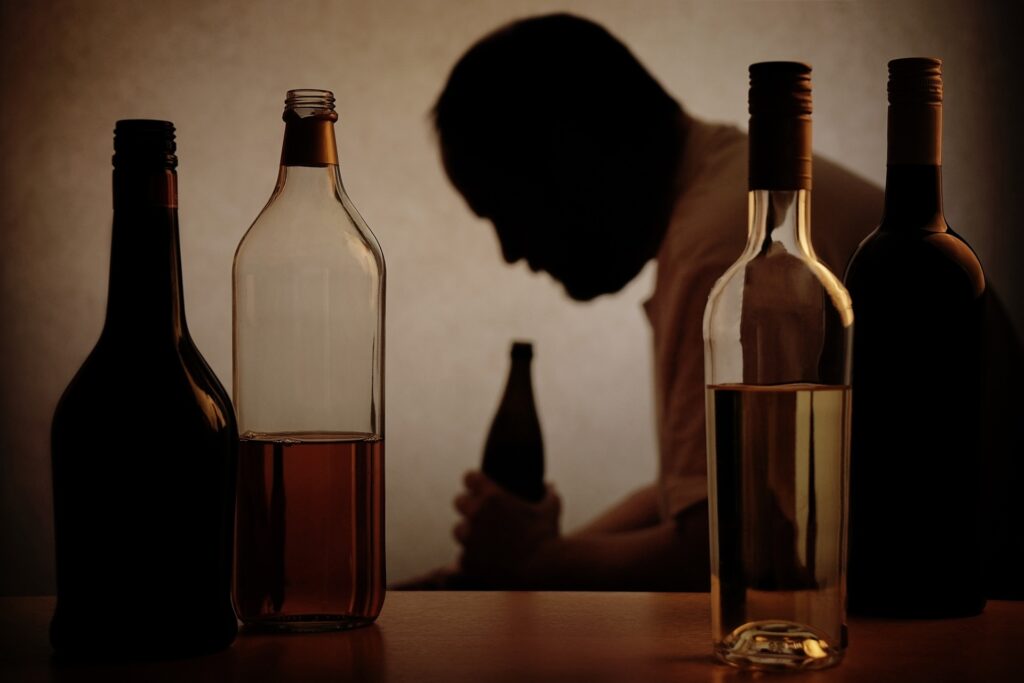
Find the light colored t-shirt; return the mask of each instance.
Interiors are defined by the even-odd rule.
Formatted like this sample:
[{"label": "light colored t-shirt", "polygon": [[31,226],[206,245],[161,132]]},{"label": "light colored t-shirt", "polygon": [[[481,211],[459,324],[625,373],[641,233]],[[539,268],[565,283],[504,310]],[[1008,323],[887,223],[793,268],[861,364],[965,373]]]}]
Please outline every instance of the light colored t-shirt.
[{"label": "light colored t-shirt", "polygon": [[[644,305],[653,333],[656,404],[660,463],[659,476],[660,507],[663,518],[673,517],[707,498],[705,419],[705,390],[702,329],[704,309],[712,286],[742,252],[747,238],[747,135],[736,128],[693,120],[687,135],[679,179],[682,190],[674,208],[671,221],[656,258],[657,268],[654,292]],[[817,255],[840,279],[858,244],[879,224],[884,196],[881,189],[830,161],[815,156],[811,200],[811,235]]]}]

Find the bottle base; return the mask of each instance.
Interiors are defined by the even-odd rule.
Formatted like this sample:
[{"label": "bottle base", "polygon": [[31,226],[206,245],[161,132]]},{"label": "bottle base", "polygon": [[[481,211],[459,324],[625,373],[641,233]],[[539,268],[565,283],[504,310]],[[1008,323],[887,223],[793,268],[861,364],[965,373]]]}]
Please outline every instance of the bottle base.
[{"label": "bottle base", "polygon": [[375,622],[376,617],[369,617],[346,615],[335,615],[312,614],[308,615],[297,615],[268,617],[243,622],[242,633],[309,633],[350,630],[367,626]]},{"label": "bottle base", "polygon": [[774,621],[759,621],[746,624],[735,630],[715,646],[715,655],[720,661],[741,669],[777,671],[822,669],[838,664],[843,656],[843,652],[825,639],[821,634],[806,626],[790,622]]}]

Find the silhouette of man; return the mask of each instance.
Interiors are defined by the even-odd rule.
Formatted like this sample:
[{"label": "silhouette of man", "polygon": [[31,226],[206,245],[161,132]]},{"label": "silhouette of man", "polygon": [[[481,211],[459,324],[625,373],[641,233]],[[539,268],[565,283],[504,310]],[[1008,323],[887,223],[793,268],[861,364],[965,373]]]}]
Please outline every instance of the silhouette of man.
[{"label": "silhouette of man", "polygon": [[[702,121],[685,112],[617,39],[592,21],[560,13],[518,21],[479,40],[455,65],[434,110],[445,171],[472,210],[492,222],[508,264],[525,259],[533,271],[544,271],[563,285],[570,298],[583,301],[620,290],[653,258],[657,264],[656,288],[644,307],[652,328],[660,468],[657,481],[627,497],[581,529],[566,535],[559,531],[560,499],[551,487],[543,501],[533,505],[510,496],[480,472],[470,472],[455,505],[461,516],[454,533],[462,548],[460,571],[481,586],[553,589],[707,590],[709,575],[702,316],[711,286],[744,249],[747,229],[747,136],[736,128]],[[840,276],[858,243],[877,225],[882,209],[882,191],[830,162],[815,158],[813,238],[818,255]],[[742,74],[731,87],[744,88]]]}]

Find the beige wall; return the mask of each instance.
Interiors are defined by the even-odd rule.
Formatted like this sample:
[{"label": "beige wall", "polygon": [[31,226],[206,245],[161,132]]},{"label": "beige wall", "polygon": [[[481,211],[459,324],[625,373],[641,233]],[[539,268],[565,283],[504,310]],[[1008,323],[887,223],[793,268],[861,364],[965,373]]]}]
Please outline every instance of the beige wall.
[{"label": "beige wall", "polygon": [[[970,11],[971,3],[544,1],[538,0],[133,2],[2,2],[2,76],[0,240],[3,324],[0,328],[0,593],[50,592],[53,585],[48,426],[56,399],[98,336],[104,311],[109,244],[111,131],[116,118],[167,118],[178,124],[182,246],[188,317],[194,338],[225,384],[230,385],[230,273],[233,250],[272,189],[278,161],[283,94],[290,87],[334,89],[340,116],[338,139],[347,189],[383,246],[389,269],[387,385],[388,562],[390,578],[399,579],[453,558],[451,501],[463,471],[477,463],[488,422],[503,386],[508,340],[524,336],[537,340],[536,387],[549,456],[549,472],[564,496],[567,528],[656,474],[648,331],[640,307],[651,285],[649,269],[624,292],[587,305],[572,305],[549,280],[503,264],[489,227],[471,215],[443,177],[426,115],[451,65],[471,41],[510,18],[567,8],[606,24],[698,116],[745,124],[746,65],[762,59],[802,59],[815,65],[815,147],[877,182],[884,180],[885,63],[891,57],[924,54],[946,58],[946,199],[948,218],[972,241],[1023,329],[1024,311],[1015,261],[1023,241],[1014,231],[1012,197],[1021,173],[1009,165],[1021,138],[1009,136],[1012,63],[998,26],[1009,18]],[[82,435],[96,455],[115,434]]]}]

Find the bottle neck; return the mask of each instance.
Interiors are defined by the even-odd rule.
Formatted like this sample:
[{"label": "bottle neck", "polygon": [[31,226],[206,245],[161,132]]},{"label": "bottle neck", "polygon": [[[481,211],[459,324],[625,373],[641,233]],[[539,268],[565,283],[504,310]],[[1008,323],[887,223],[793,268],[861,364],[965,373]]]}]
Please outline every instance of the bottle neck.
[{"label": "bottle neck", "polygon": [[751,189],[748,196],[749,208],[748,239],[746,252],[749,257],[762,253],[776,253],[782,251],[812,259],[816,258],[811,240],[810,223],[810,189],[784,190]]},{"label": "bottle neck", "polygon": [[792,105],[788,108],[764,107],[764,112],[754,106],[758,101],[752,84],[748,171],[749,199],[748,252],[753,254],[782,249],[789,253],[814,257],[810,236],[810,192],[812,184],[812,130],[809,102],[802,108],[797,106],[802,100],[787,91],[784,99],[776,93],[776,105],[780,101]]},{"label": "bottle neck", "polygon": [[104,336],[125,339],[164,337],[175,342],[186,334],[181,274],[177,211],[177,180],[175,171],[159,167],[149,168],[128,167],[115,169],[113,173],[114,208],[108,298]]},{"label": "bottle neck", "polygon": [[295,166],[314,167],[337,166],[338,162],[334,130],[334,121],[325,116],[302,116],[292,111],[287,111],[284,118],[286,122],[281,162],[282,167]]},{"label": "bottle neck", "polygon": [[947,231],[942,205],[941,166],[942,109],[940,103],[891,103],[888,114],[888,160],[883,221],[882,228],[886,230],[906,229],[936,231]]},{"label": "bottle neck", "polygon": [[941,166],[942,109],[941,103],[909,102],[890,104],[888,111],[888,165],[924,165]]},{"label": "bottle neck", "polygon": [[943,215],[941,165],[890,164],[887,168],[884,210],[881,228],[888,231],[909,230],[925,230],[933,232],[943,232],[948,229]]},{"label": "bottle neck", "polygon": [[512,357],[511,364],[506,390],[506,394],[519,397],[519,398],[532,400],[531,358],[520,358]]},{"label": "bottle neck", "polygon": [[335,142],[333,120],[313,116],[301,118],[294,112],[286,112],[285,117],[286,122],[280,168],[273,199],[277,198],[287,190],[287,199],[300,201],[335,200],[341,183]]},{"label": "bottle neck", "polygon": [[749,190],[793,191],[802,189],[810,190],[812,173],[812,128],[809,116],[752,116],[749,123],[748,177]]}]

